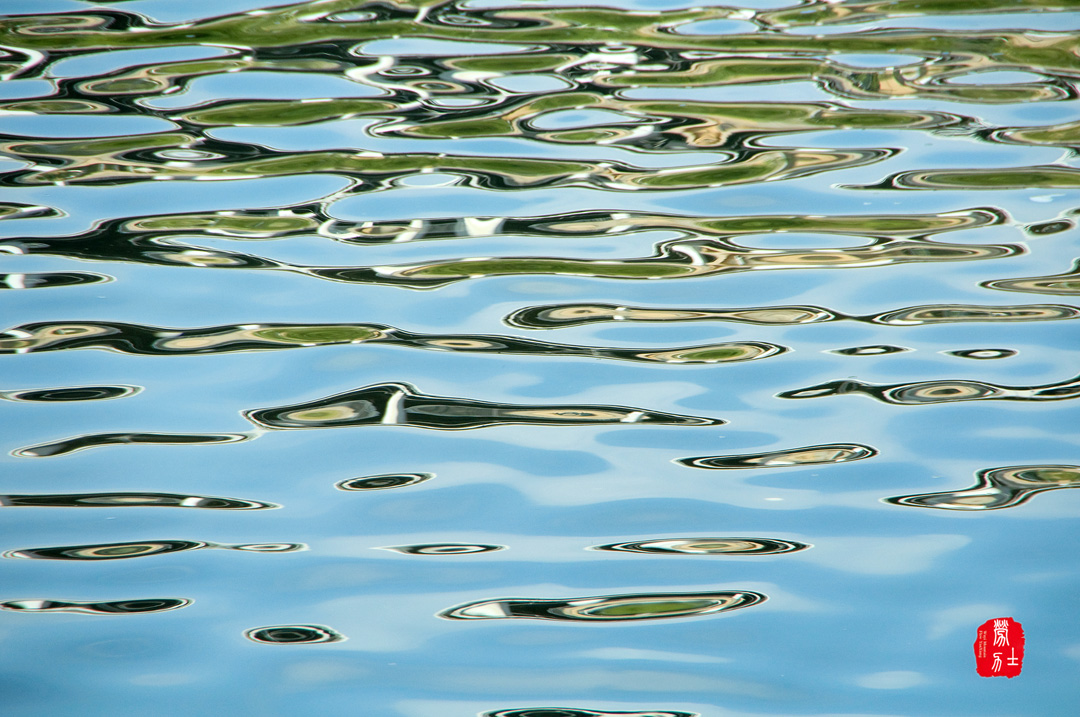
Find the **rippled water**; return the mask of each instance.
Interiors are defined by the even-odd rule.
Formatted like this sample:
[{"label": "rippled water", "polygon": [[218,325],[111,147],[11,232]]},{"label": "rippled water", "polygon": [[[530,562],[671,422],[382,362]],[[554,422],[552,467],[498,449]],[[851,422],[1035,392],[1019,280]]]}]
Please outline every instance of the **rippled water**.
[{"label": "rippled water", "polygon": [[[1080,13],[1072,0],[773,2],[707,7],[677,0],[602,0],[591,6],[553,0],[323,0],[263,8],[261,0],[7,0],[0,7],[0,272],[3,451],[3,510],[0,710],[6,715],[359,715],[417,717],[707,717],[814,715],[1070,715],[1078,712],[1075,536],[1080,484],[1077,227],[1080,210]],[[1028,640],[1023,675],[1009,680],[978,677],[971,648],[979,624],[1006,615],[1022,623]]]}]

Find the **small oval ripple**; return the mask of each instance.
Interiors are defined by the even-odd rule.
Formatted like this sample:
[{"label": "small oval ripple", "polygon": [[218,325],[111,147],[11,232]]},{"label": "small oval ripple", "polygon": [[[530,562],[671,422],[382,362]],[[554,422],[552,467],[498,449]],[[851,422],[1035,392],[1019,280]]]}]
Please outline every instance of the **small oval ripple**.
[{"label": "small oval ripple", "polygon": [[140,386],[118,385],[110,386],[90,386],[4,391],[0,391],[0,398],[16,401],[39,402],[64,402],[79,401],[108,400],[126,397],[134,395],[142,390]]},{"label": "small oval ripple", "polygon": [[440,544],[422,544],[395,546],[387,546],[380,549],[415,555],[451,555],[472,554],[505,550],[507,546],[484,544],[472,544],[442,543]]},{"label": "small oval ripple", "polygon": [[164,540],[156,541],[52,547],[17,550],[3,553],[3,557],[13,558],[92,561],[136,558],[167,553],[211,547],[211,544],[200,541]]},{"label": "small oval ripple", "polygon": [[337,489],[347,491],[380,490],[404,487],[419,484],[435,477],[434,473],[407,473],[403,474],[388,474],[355,478],[342,481],[336,484]]},{"label": "small oval ripple", "polygon": [[669,538],[608,544],[593,547],[592,550],[655,554],[712,555],[772,555],[800,551],[813,546],[800,542],[766,538],[724,537],[696,537],[694,538]]},{"label": "small oval ripple", "polygon": [[283,625],[267,627],[254,628],[245,632],[244,636],[255,642],[267,644],[311,644],[340,642],[346,640],[345,636],[325,626],[313,625]]},{"label": "small oval ripple", "polygon": [[811,446],[785,450],[751,454],[720,456],[709,456],[679,459],[675,462],[692,467],[708,469],[734,469],[765,468],[842,463],[865,459],[878,455],[878,451],[870,446],[852,443],[837,443]]},{"label": "small oval ripple", "polygon": [[854,356],[876,356],[909,351],[912,350],[904,347],[890,345],[870,345],[864,346],[830,350],[829,352],[841,355]]},{"label": "small oval ripple", "polygon": [[486,619],[519,618],[567,621],[630,621],[687,617],[714,614],[749,607],[763,602],[768,598],[760,593],[748,591],[720,591],[719,592],[635,594],[576,598],[560,600],[517,598],[478,601],[457,606],[440,612],[438,616],[449,619]]},{"label": "small oval ripple", "polygon": [[1010,349],[967,349],[961,350],[947,351],[946,354],[958,357],[979,360],[987,360],[1009,358],[1017,355],[1018,351]]},{"label": "small oval ripple", "polygon": [[113,281],[113,277],[106,275],[89,272],[74,271],[76,272],[46,272],[24,273],[0,273],[0,290],[7,289],[32,289],[49,288],[95,284]]}]

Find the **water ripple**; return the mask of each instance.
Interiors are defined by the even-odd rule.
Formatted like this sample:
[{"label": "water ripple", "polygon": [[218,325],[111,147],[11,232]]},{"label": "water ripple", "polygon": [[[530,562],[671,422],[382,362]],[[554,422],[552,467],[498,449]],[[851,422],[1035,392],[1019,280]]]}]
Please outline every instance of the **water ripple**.
[{"label": "water ripple", "polygon": [[[546,425],[644,424],[657,425],[714,426],[725,424],[725,420],[668,413],[615,405],[557,405],[505,404],[462,398],[433,396],[420,393],[410,384],[394,382],[373,385],[305,403],[245,411],[241,414],[260,429],[316,429],[363,426],[407,426],[439,430],[462,430],[513,424]],[[99,446],[122,444],[191,445],[229,443],[250,440],[259,436],[257,431],[249,433],[212,434],[118,433],[89,434],[29,446],[12,451],[12,455],[23,457],[46,457],[62,455]]]},{"label": "water ripple", "polygon": [[905,352],[912,350],[907,348],[893,345],[871,345],[867,346],[862,346],[830,350],[829,353],[851,356],[874,356]]},{"label": "water ripple", "polygon": [[850,394],[862,394],[886,403],[901,405],[918,405],[983,400],[1046,401],[1067,400],[1080,396],[1080,376],[1063,381],[1033,386],[1008,386],[973,380],[952,379],[885,385],[876,385],[849,379],[829,382],[805,388],[782,392],[777,395],[781,398],[801,399]]},{"label": "water ripple", "polygon": [[952,304],[923,305],[867,316],[849,316],[831,309],[806,305],[733,308],[682,308],[638,307],[609,304],[586,304],[564,303],[526,307],[503,319],[512,326],[533,329],[549,329],[613,321],[672,322],[712,320],[763,325],[797,325],[845,320],[853,320],[893,326],[910,326],[944,323],[1045,321],[1080,318],[1080,307],[1040,304],[1009,306],[983,306]]},{"label": "water ripple", "polygon": [[0,152],[36,167],[0,173],[0,186],[15,187],[61,185],[113,185],[137,182],[191,180],[237,180],[313,174],[328,174],[353,179],[352,192],[393,188],[401,178],[436,172],[452,174],[467,186],[507,191],[527,187],[592,187],[613,191],[693,189],[702,186],[718,187],[797,178],[876,163],[897,154],[895,149],[824,150],[758,149],[743,158],[714,163],[666,168],[658,171],[624,163],[420,153],[385,154],[377,151],[307,151],[281,152],[245,145],[207,154],[201,161],[175,160],[161,151],[188,151],[198,140],[192,135],[170,133],[122,138],[39,141],[0,141]]},{"label": "water ripple", "polygon": [[140,392],[143,387],[127,385],[112,385],[108,386],[87,386],[0,391],[0,398],[14,401],[37,402],[63,402],[108,400],[132,396]]},{"label": "water ripple", "polygon": [[480,717],[700,717],[698,713],[693,713],[681,711],[601,711],[589,709],[556,707],[538,707],[534,708],[521,708],[498,710],[483,713]]},{"label": "water ripple", "polygon": [[382,490],[410,486],[429,480],[436,476],[431,473],[414,473],[410,474],[391,474],[354,478],[342,481],[336,484],[337,489],[348,491]]},{"label": "water ripple", "polygon": [[873,185],[844,185],[847,189],[893,189],[916,190],[960,189],[971,190],[991,190],[1045,188],[1080,188],[1080,170],[1065,165],[1041,165],[1037,166],[984,169],[950,169],[912,170],[896,173]]},{"label": "water ripple", "polygon": [[45,217],[56,217],[62,215],[56,209],[42,205],[35,205],[13,202],[0,202],[0,220],[5,220],[29,218],[34,217],[40,218]]},{"label": "water ripple", "polygon": [[809,465],[836,464],[865,459],[878,455],[878,451],[870,446],[852,443],[837,443],[811,446],[761,453],[723,456],[710,456],[680,459],[675,462],[691,467],[710,469],[738,469],[783,467]]},{"label": "water ripple", "polygon": [[557,425],[638,424],[705,426],[724,424],[723,420],[664,413],[620,406],[596,405],[517,405],[420,394],[413,386],[403,383],[385,383],[373,385],[310,402],[279,407],[244,411],[245,417],[261,427],[276,429],[302,429],[378,425],[403,425],[442,430],[458,430],[510,424]]},{"label": "water ripple", "polygon": [[0,495],[0,506],[19,507],[171,507],[223,510],[259,510],[279,508],[278,504],[240,499],[166,493],[115,492],[107,493],[41,494]]},{"label": "water ripple", "polygon": [[290,552],[307,549],[303,544],[283,543],[243,544],[221,544],[199,541],[175,540],[160,540],[154,541],[85,545],[22,549],[4,552],[1,557],[10,558],[93,561],[137,558],[173,552],[212,548],[218,548],[251,552]]},{"label": "water ripple", "polygon": [[332,200],[325,200],[271,209],[242,209],[211,212],[170,213],[100,220],[82,234],[60,237],[12,237],[0,241],[0,247],[14,253],[42,253],[97,260],[149,261],[147,252],[180,245],[176,240],[199,235],[245,241],[259,241],[315,234],[350,245],[379,245],[509,234],[533,237],[592,237],[655,230],[671,231],[683,238],[713,237],[726,239],[772,233],[797,232],[852,237],[925,239],[945,232],[999,226],[1009,221],[1002,209],[983,207],[927,214],[689,216],[635,211],[579,211],[527,217],[507,216],[462,216],[354,221],[340,218],[331,213]]},{"label": "water ripple", "polygon": [[[409,288],[430,288],[454,281],[481,276],[554,273],[607,278],[646,279],[674,278],[761,269],[834,268],[1008,257],[1024,252],[1020,245],[969,245],[930,241],[932,235],[954,230],[987,227],[1005,222],[1002,212],[982,208],[926,215],[684,217],[641,213],[583,212],[530,217],[474,217],[351,222],[334,218],[317,203],[280,209],[181,214],[107,220],[78,235],[55,237],[32,236],[0,238],[0,251],[21,255],[56,255],[74,259],[208,269],[273,270],[338,281],[387,284]],[[593,260],[564,257],[468,257],[432,265],[369,267],[320,267],[294,264],[247,252],[195,246],[187,242],[192,235],[250,241],[316,234],[346,244],[371,245],[511,234],[539,237],[571,236],[596,237],[656,230],[671,231],[681,238],[659,244],[655,256],[614,260]],[[778,250],[758,249],[739,245],[735,237],[791,231],[870,238],[868,246],[845,249]]]},{"label": "water ripple", "polygon": [[119,615],[157,613],[179,609],[192,604],[193,600],[181,598],[142,598],[138,599],[100,602],[88,601],[73,601],[42,599],[32,599],[16,600],[0,603],[0,609],[22,612],[52,612],[77,613],[95,615]]},{"label": "water ripple", "polygon": [[313,625],[283,625],[269,627],[253,628],[244,633],[245,637],[255,642],[267,644],[308,644],[340,642],[346,640],[345,636],[325,626]]},{"label": "water ripple", "polygon": [[482,544],[436,543],[420,544],[382,547],[381,549],[412,555],[449,555],[472,554],[497,551],[506,549],[506,546]]},{"label": "water ripple", "polygon": [[674,348],[641,348],[631,349],[560,344],[502,335],[463,334],[420,334],[381,324],[245,324],[182,329],[107,322],[48,322],[22,325],[0,333],[0,354],[99,348],[130,354],[167,356],[174,355],[209,354],[349,344],[379,344],[451,352],[530,355],[550,357],[565,356],[679,364],[710,364],[755,360],[785,353],[789,349],[776,344],[758,341],[729,342]]},{"label": "water ripple", "polygon": [[112,281],[114,279],[107,275],[88,272],[36,272],[32,273],[0,273],[0,289],[29,289],[48,288],[94,284]]},{"label": "water ripple", "polygon": [[568,621],[629,621],[674,618],[714,614],[757,605],[767,600],[765,595],[750,591],[720,591],[695,593],[649,593],[578,598],[559,600],[545,599],[511,598],[473,602],[450,608],[439,613],[440,617],[451,619],[480,619],[523,618]]},{"label": "water ripple", "polygon": [[766,270],[863,268],[911,263],[930,263],[1002,258],[1021,254],[1025,250],[1015,245],[981,245],[885,239],[866,247],[843,249],[817,249],[805,251],[752,249],[714,240],[664,242],[653,256],[618,260],[595,260],[549,257],[477,257],[419,264],[357,268],[305,268],[303,273],[320,278],[350,283],[394,285],[412,289],[434,288],[455,282],[492,276],[547,274],[612,279],[647,280],[685,278]]},{"label": "water ripple", "polygon": [[715,555],[772,555],[806,550],[812,546],[800,542],[766,538],[722,537],[696,537],[694,538],[669,538],[626,542],[595,546],[592,550],[654,554]]},{"label": "water ripple", "polygon": [[1051,294],[1072,296],[1080,295],[1080,260],[1078,260],[1070,271],[1059,274],[1025,278],[1001,279],[982,282],[981,286],[992,289],[1030,293]]},{"label": "water ripple", "polygon": [[978,472],[976,485],[962,490],[887,498],[886,502],[906,506],[967,511],[991,510],[1013,507],[1024,503],[1036,494],[1052,490],[1080,487],[1080,466],[1062,465],[1028,465],[984,470]]},{"label": "water ripple", "polygon": [[141,444],[166,445],[197,445],[231,443],[249,440],[251,436],[247,434],[235,433],[212,434],[208,433],[189,434],[169,433],[115,433],[88,434],[26,447],[12,451],[12,455],[23,457],[46,457],[62,455],[91,448],[108,445]]},{"label": "water ripple", "polygon": [[[878,456],[877,445],[941,475],[924,438],[941,434],[961,458],[995,437],[1016,465],[979,470],[972,487],[879,499],[893,505],[973,512],[1017,506],[1043,491],[1080,487],[1080,466],[1045,464],[1069,438],[1053,419],[1080,391],[1080,379],[1048,374],[1072,324],[1080,315],[1080,266],[1070,248],[1078,227],[1080,51],[1074,0],[807,0],[700,7],[689,1],[344,0],[202,3],[22,3],[0,19],[0,291],[9,310],[0,329],[1,399],[12,456],[65,459],[20,465],[0,507],[57,509],[9,514],[30,529],[3,546],[17,571],[73,587],[65,593],[12,584],[0,611],[149,616],[145,631],[94,642],[85,619],[30,619],[14,618],[14,676],[41,665],[25,692],[50,714],[77,714],[89,701],[152,713],[237,700],[206,675],[252,673],[285,713],[351,704],[364,713],[481,711],[485,717],[694,717],[723,692],[771,714],[798,697],[781,676],[820,678],[821,635],[857,635],[876,650],[885,625],[918,624],[920,604],[881,592],[882,583],[838,584],[832,593],[871,610],[821,611],[801,597],[823,567],[874,573],[923,570],[927,585],[950,580],[933,555],[974,540],[985,557],[1016,540],[1006,528],[940,536],[904,535],[904,511],[886,511],[876,534],[819,539],[775,510],[765,526],[759,497],[732,494],[719,524],[708,491],[737,492],[739,480],[675,487],[663,471],[797,469],[823,476],[801,508],[847,506],[839,464]],[[813,611],[811,628],[791,631],[775,610],[723,625],[726,656],[670,651],[693,625],[663,619],[715,615],[764,603],[766,594],[699,580],[710,567],[743,571],[784,610]],[[997,399],[1029,402],[1008,412],[954,404],[898,424],[886,407],[773,402],[854,393],[903,407]],[[322,621],[355,627],[360,649],[390,656],[361,664],[327,651],[276,656],[249,644],[320,645],[346,639]],[[366,455],[333,449],[351,434],[284,434],[214,453],[208,446],[252,441],[272,431],[394,425]],[[569,653],[560,627],[497,622],[479,643],[459,620],[515,619],[617,624],[617,633],[585,628]],[[719,404],[731,408],[744,444],[782,449],[707,456]],[[166,491],[187,464],[154,463],[177,447],[219,482],[207,495]],[[850,703],[850,658],[824,670],[819,711],[843,713]],[[210,549],[262,553],[306,551],[305,542],[259,542],[277,536],[308,540],[317,550],[276,560],[200,553],[148,562],[72,565]],[[226,610],[270,609],[240,626],[222,652],[186,649],[212,640]],[[1067,528],[1046,520],[1032,540],[1049,564],[1069,558]],[[154,596],[139,585],[183,577],[206,609],[179,613],[192,599]],[[1031,576],[987,557],[977,568],[1020,597]],[[669,672],[563,663],[578,658],[679,663]],[[955,591],[932,632],[986,606]],[[242,498],[249,473],[288,506]],[[181,687],[172,703],[141,696],[123,686]],[[200,534],[210,521],[235,543],[153,538]],[[557,396],[616,397],[629,405],[560,405]],[[582,706],[543,706],[532,697],[569,690]],[[193,574],[190,564],[236,563],[243,574]],[[958,365],[986,375],[935,378],[928,368]],[[207,414],[228,430],[240,407],[246,432],[207,431]],[[638,701],[655,689],[681,696],[674,706]],[[822,383],[821,365],[867,372]],[[158,450],[78,453],[99,446],[136,444]],[[85,655],[109,656],[111,673],[102,679]],[[933,713],[932,695],[921,694],[907,711]],[[1062,303],[1014,303],[1001,290]],[[210,512],[129,512],[121,508],[193,508]],[[565,329],[560,343],[522,332]],[[492,427],[495,440],[448,432]],[[475,397],[547,396],[533,404]],[[683,405],[708,416],[648,410]],[[922,537],[938,547],[911,558]],[[1048,630],[1068,622],[1045,609]],[[661,620],[629,632],[625,622]],[[923,657],[941,662],[931,639]],[[448,655],[468,658],[447,673]],[[425,381],[450,395],[421,393]]]},{"label": "water ripple", "polygon": [[950,351],[944,352],[948,354],[959,357],[980,360],[986,360],[1008,358],[1015,356],[1019,352],[1011,349],[1000,349],[984,348],[982,349],[971,349]]}]

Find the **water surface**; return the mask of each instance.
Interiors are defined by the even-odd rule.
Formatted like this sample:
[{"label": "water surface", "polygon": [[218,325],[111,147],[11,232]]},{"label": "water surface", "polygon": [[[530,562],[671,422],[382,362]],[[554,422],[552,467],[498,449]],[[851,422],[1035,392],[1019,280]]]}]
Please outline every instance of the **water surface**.
[{"label": "water surface", "polygon": [[[3,457],[0,620],[4,715],[380,715],[407,717],[752,717],[803,715],[1071,715],[1080,709],[1075,683],[1080,637],[1069,608],[1078,588],[1073,535],[1080,506],[1077,426],[1080,178],[1080,17],[1073,2],[749,2],[734,7],[651,0],[388,0],[332,0],[268,6],[265,1],[8,0],[0,20],[0,267]],[[1025,625],[1028,658],[1018,679],[979,678],[971,652],[977,626],[1008,615]]]}]

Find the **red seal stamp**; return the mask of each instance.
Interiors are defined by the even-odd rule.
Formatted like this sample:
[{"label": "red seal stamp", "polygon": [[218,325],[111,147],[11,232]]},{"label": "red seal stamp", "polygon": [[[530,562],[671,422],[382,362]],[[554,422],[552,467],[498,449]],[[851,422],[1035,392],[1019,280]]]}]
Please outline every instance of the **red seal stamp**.
[{"label": "red seal stamp", "polygon": [[1019,675],[1022,668],[1025,639],[1022,625],[1009,617],[990,619],[979,627],[974,645],[977,673],[984,677],[994,677],[1003,676],[1011,678]]}]

